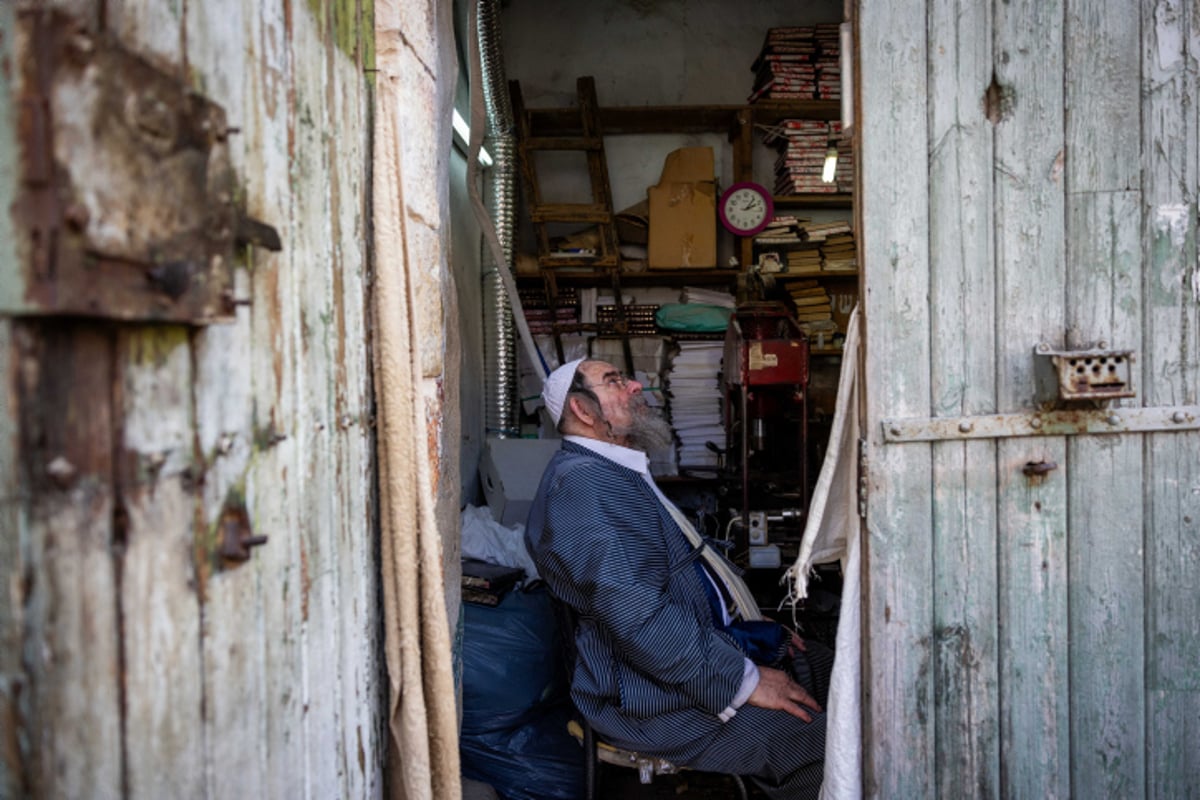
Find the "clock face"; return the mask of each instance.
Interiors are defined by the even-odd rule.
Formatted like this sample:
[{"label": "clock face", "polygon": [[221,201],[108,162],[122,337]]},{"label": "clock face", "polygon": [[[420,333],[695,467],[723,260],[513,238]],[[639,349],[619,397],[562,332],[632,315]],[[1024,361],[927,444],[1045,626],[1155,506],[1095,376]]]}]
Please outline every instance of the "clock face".
[{"label": "clock face", "polygon": [[721,219],[727,228],[736,234],[744,236],[753,235],[766,227],[773,217],[773,203],[771,197],[763,187],[757,184],[745,182],[732,185],[722,196],[720,206]]}]

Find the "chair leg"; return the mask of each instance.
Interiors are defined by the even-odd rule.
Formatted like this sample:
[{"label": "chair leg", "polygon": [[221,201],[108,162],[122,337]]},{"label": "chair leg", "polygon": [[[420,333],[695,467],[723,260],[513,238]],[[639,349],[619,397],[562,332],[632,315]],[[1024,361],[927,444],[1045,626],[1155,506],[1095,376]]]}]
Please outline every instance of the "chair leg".
[{"label": "chair leg", "polygon": [[590,725],[585,720],[583,726],[584,734],[583,745],[585,753],[585,770],[586,800],[595,800],[596,795],[597,763],[596,748],[593,731]]}]

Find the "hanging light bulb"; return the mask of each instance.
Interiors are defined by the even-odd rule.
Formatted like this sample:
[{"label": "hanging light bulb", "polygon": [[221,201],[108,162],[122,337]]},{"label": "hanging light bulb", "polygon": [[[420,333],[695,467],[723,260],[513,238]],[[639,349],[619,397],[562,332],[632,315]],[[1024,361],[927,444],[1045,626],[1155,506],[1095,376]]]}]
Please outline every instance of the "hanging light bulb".
[{"label": "hanging light bulb", "polygon": [[829,141],[825,156],[822,173],[822,181],[826,183],[832,183],[835,179],[838,157],[837,147],[835,141]]}]

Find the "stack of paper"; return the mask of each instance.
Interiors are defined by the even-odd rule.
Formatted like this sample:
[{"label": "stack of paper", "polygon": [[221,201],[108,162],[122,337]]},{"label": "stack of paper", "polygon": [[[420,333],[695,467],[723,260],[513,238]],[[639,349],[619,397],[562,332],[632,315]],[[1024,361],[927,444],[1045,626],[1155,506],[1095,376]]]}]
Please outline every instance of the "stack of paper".
[{"label": "stack of paper", "polygon": [[728,291],[706,289],[695,287],[684,287],[681,294],[680,303],[695,303],[718,306],[725,308],[735,308],[737,299]]},{"label": "stack of paper", "polygon": [[721,401],[722,391],[719,378],[724,345],[723,341],[684,341],[679,343],[679,351],[672,360],[666,379],[672,425],[678,440],[678,463],[681,468],[714,468],[719,466],[718,455],[706,445],[711,442],[723,451],[726,443]]}]

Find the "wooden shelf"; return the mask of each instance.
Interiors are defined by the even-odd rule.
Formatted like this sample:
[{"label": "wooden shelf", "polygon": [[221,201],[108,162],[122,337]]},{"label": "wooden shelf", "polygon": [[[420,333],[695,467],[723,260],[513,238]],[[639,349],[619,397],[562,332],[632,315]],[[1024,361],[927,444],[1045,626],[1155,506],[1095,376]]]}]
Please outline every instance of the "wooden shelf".
[{"label": "wooden shelf", "polygon": [[[746,105],[638,106],[599,107],[598,111],[603,135],[618,135],[668,133],[696,133],[713,132],[734,134],[744,123],[770,125],[789,118],[835,120],[840,117],[840,101],[803,100],[783,101],[767,101]],[[580,133],[580,116],[577,108],[527,109],[534,129],[549,135],[567,135]]]},{"label": "wooden shelf", "polygon": [[841,119],[841,100],[763,100],[747,106],[751,115],[751,121],[756,124],[771,125],[785,119],[794,118],[813,119],[830,121]]},{"label": "wooden shelf", "polygon": [[849,193],[807,193],[794,195],[777,195],[773,197],[774,206],[803,206],[813,208],[842,208],[849,209],[853,207],[853,195]]},{"label": "wooden shelf", "polygon": [[[702,270],[690,269],[668,270],[652,270],[640,272],[623,272],[618,275],[622,286],[662,286],[671,287],[700,284],[707,285],[726,285],[735,283],[742,271],[735,269],[713,269]],[[604,270],[560,270],[554,270],[554,278],[557,284],[563,286],[589,286],[598,285],[607,286],[610,280],[611,272]],[[542,275],[517,275],[516,280],[519,285],[541,285],[543,280]]]},{"label": "wooden shelf", "polygon": [[856,279],[860,276],[858,271],[789,271],[787,272],[770,273],[777,279],[787,280],[805,278],[829,278]]},{"label": "wooden shelf", "polygon": [[[626,135],[631,134],[729,132],[739,124],[739,117],[747,107],[731,105],[709,106],[660,106],[602,107],[598,109],[603,135]],[[550,135],[561,135],[579,132],[579,111],[574,108],[549,108],[545,109],[527,109],[534,128]]]}]

